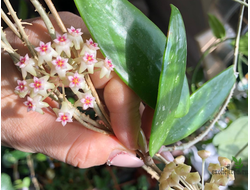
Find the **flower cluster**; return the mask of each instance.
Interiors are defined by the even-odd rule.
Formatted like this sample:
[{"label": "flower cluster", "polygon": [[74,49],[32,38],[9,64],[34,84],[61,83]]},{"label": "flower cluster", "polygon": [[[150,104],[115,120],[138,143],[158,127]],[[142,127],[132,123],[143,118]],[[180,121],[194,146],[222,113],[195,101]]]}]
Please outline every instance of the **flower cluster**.
[{"label": "flower cluster", "polygon": [[[76,29],[72,26],[68,29],[68,33],[61,35],[56,33],[56,38],[51,42],[40,42],[39,46],[35,48],[38,57],[32,58],[27,54],[24,56],[20,56],[20,60],[16,64],[21,70],[23,80],[17,80],[17,86],[15,89],[15,93],[19,95],[19,97],[23,98],[27,96],[27,101],[23,102],[27,107],[27,111],[36,111],[43,114],[42,108],[50,106],[46,103],[42,101],[53,93],[59,87],[66,88],[70,88],[78,98],[73,107],[81,107],[85,110],[89,108],[93,108],[95,104],[95,98],[93,97],[85,80],[85,75],[94,73],[96,67],[100,67],[100,78],[109,77],[111,71],[113,71],[114,66],[111,60],[105,57],[105,60],[97,58],[97,50],[99,49],[98,44],[93,42],[91,38],[84,43],[82,36],[81,29]],[[66,101],[62,101],[60,109],[55,108],[53,109],[57,116],[56,121],[61,122],[64,127],[67,122],[72,122],[72,118],[74,114],[74,108]]]},{"label": "flower cluster", "polygon": [[[176,158],[175,159],[175,160],[166,165],[160,177],[160,190],[170,190],[171,188],[184,189],[200,189],[201,185],[200,183],[201,179],[199,173],[197,172],[190,172],[191,170],[191,166],[184,164],[185,158],[184,156],[180,156]],[[210,163],[208,169],[211,173],[212,177],[209,183],[206,183],[204,187],[201,189],[208,190],[219,190],[219,186],[226,186],[229,181],[233,181],[234,179],[234,175],[233,171],[228,169],[227,167],[231,164],[230,160],[224,157],[219,157],[218,160],[221,164],[214,164]],[[198,154],[203,160],[210,156],[210,152],[202,150],[198,152]],[[187,187],[185,187],[181,186],[183,185]]]}]

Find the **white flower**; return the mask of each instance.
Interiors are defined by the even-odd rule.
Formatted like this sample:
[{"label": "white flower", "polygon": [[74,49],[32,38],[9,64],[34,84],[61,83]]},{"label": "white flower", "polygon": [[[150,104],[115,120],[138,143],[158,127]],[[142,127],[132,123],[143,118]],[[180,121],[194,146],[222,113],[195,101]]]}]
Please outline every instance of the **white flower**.
[{"label": "white flower", "polygon": [[49,65],[52,60],[52,57],[56,57],[57,56],[57,52],[51,47],[51,42],[49,42],[45,44],[44,42],[40,41],[40,43],[39,47],[36,47],[35,50],[39,53],[38,56],[38,66],[39,66],[45,62],[46,62],[48,63]]},{"label": "white flower", "polygon": [[33,97],[37,94],[39,94],[45,97],[47,97],[48,93],[47,95],[47,91],[48,89],[52,89],[56,86],[54,84],[47,82],[49,78],[49,76],[45,76],[38,79],[37,77],[35,77],[33,79],[33,84],[32,82],[29,86],[33,89],[31,93],[31,97]]},{"label": "white flower", "polygon": [[70,83],[69,82],[69,86],[75,94],[77,93],[79,89],[85,89],[86,87],[84,76],[85,75],[78,74],[77,72],[72,76],[73,75],[68,76],[68,79]]},{"label": "white flower", "polygon": [[59,55],[63,52],[61,51],[64,51],[68,57],[71,57],[71,52],[70,48],[71,46],[71,42],[68,38],[66,33],[62,35],[56,34],[56,36],[57,38],[52,41],[56,42],[54,44],[56,50]]},{"label": "white flower", "polygon": [[101,61],[95,64],[96,67],[101,67],[100,78],[103,78],[106,74],[107,79],[110,75],[111,71],[113,71],[114,65],[112,64],[112,60],[107,58],[106,57],[104,61]]},{"label": "white flower", "polygon": [[94,106],[95,98],[91,95],[91,91],[87,91],[86,93],[81,93],[79,92],[75,95],[77,95],[79,99],[75,102],[75,106],[79,106],[83,108],[85,110],[89,108],[93,108]]},{"label": "white flower", "polygon": [[79,50],[83,43],[83,40],[81,36],[83,33],[82,34],[81,29],[75,29],[72,25],[70,29],[69,28],[67,29],[69,34],[68,37],[71,41],[72,42],[71,47],[74,45],[76,50]]},{"label": "white flower", "polygon": [[15,89],[15,93],[19,95],[19,97],[24,98],[29,92],[29,87],[28,89],[29,85],[28,87],[27,82],[26,80],[20,81],[22,80],[17,80],[18,85]]},{"label": "white flower", "polygon": [[28,96],[27,99],[28,100],[23,103],[28,107],[27,109],[28,113],[30,111],[35,111],[39,113],[43,114],[42,108],[50,106],[46,103],[41,101],[42,97],[43,96],[38,95],[32,98]]},{"label": "white flower", "polygon": [[34,76],[36,76],[36,72],[33,66],[35,65],[35,63],[33,59],[31,57],[30,59],[27,53],[24,57],[22,56],[20,56],[20,61],[14,65],[16,65],[19,66],[21,70],[23,79],[25,79],[26,75],[27,77],[27,72]]},{"label": "white flower", "polygon": [[62,80],[64,78],[66,77],[66,73],[67,71],[72,69],[73,67],[68,63],[68,59],[63,58],[59,56],[57,56],[56,60],[53,60],[52,63],[54,66],[53,68],[52,66],[51,73],[49,73],[53,76],[56,72]]},{"label": "white flower", "polygon": [[79,69],[79,73],[81,73],[87,69],[89,70],[87,71],[91,74],[95,73],[94,72],[94,67],[96,62],[97,64],[97,61],[94,55],[94,54],[85,53],[84,56],[82,56],[76,60],[81,62],[79,63],[81,64]]},{"label": "white flower", "polygon": [[62,104],[61,109],[54,108],[53,110],[56,114],[58,116],[56,120],[58,122],[62,122],[63,127],[64,126],[68,123],[66,122],[73,122],[72,118],[74,113],[74,108],[71,108],[67,102],[62,102]]},{"label": "white flower", "polygon": [[86,43],[84,43],[83,47],[80,53],[80,55],[85,55],[83,54],[88,53],[94,55],[94,57],[96,57],[97,51],[99,48],[97,43],[94,43],[92,39],[91,38],[88,40],[86,40]]}]

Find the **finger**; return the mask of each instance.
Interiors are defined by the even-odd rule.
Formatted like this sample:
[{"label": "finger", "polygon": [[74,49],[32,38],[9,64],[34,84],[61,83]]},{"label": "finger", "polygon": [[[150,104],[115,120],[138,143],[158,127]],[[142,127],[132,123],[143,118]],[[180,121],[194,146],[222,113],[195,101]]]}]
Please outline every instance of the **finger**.
[{"label": "finger", "polygon": [[141,125],[140,115],[139,108],[140,104],[140,100],[138,96],[124,83],[121,80],[117,75],[111,79],[106,85],[104,91],[104,98],[107,107],[110,113],[110,117],[113,130],[118,138],[124,145],[130,149],[138,149],[137,141],[138,137],[139,129]]}]

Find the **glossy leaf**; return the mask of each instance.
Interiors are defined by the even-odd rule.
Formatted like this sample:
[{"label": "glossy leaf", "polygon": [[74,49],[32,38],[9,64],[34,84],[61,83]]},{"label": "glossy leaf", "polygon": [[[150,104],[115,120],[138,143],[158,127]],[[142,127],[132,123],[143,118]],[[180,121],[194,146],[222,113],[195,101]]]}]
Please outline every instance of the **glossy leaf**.
[{"label": "glossy leaf", "polygon": [[186,77],[185,76],[183,86],[182,88],[181,95],[178,107],[175,113],[175,117],[178,118],[185,116],[189,111],[190,101],[189,103],[190,96],[188,82]]},{"label": "glossy leaf", "polygon": [[[219,155],[225,157],[230,158],[235,155],[245,146],[248,141],[248,118],[249,117],[246,116],[239,118],[232,123],[227,128],[216,135],[213,140],[213,144],[218,147],[218,151]],[[238,158],[242,158],[243,160],[248,158],[248,150],[247,148],[243,151],[242,151]]]},{"label": "glossy leaf", "polygon": [[222,23],[217,19],[217,17],[211,14],[208,14],[209,18],[209,24],[212,30],[215,37],[220,39],[225,37],[226,36],[226,32],[224,27]]},{"label": "glossy leaf", "polygon": [[164,144],[167,145],[174,143],[186,137],[191,134],[199,128],[214,115],[225,100],[233,86],[235,82],[235,77],[232,65],[227,69],[206,83],[194,93],[190,96],[190,108],[188,114],[181,118],[176,119],[172,127],[168,133],[167,137]]},{"label": "glossy leaf", "polygon": [[159,84],[159,90],[158,94],[156,107],[153,120],[149,145],[149,152],[152,157],[160,148],[166,138],[168,134],[169,128],[170,130],[175,119],[175,115],[178,107],[182,92],[183,85],[185,76],[186,64],[187,51],[186,36],[184,24],[180,13],[178,9],[171,4],[171,12],[166,49],[164,55],[162,70],[160,77]]},{"label": "glossy leaf", "polygon": [[103,54],[108,57],[111,58],[115,66],[115,71],[126,84],[135,91],[142,100],[151,107],[155,107],[157,95],[160,72],[162,63],[162,59],[166,42],[166,37],[146,16],[126,0],[79,0],[75,0],[76,5],[94,40],[97,41]]}]

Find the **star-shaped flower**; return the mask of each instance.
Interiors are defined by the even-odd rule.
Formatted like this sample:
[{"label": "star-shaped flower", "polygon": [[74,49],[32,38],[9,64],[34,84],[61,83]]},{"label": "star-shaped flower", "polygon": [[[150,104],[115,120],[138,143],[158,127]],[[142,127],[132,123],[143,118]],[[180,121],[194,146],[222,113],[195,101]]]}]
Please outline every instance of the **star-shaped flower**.
[{"label": "star-shaped flower", "polygon": [[107,58],[106,57],[104,61],[101,61],[95,64],[96,67],[101,67],[100,78],[103,78],[106,74],[107,79],[110,75],[111,71],[113,71],[114,65],[112,64],[112,60]]},{"label": "star-shaped flower", "polygon": [[48,63],[49,65],[52,60],[52,57],[56,57],[57,56],[57,52],[51,47],[51,42],[49,42],[45,44],[44,42],[40,41],[40,43],[39,47],[36,47],[35,50],[39,53],[38,56],[38,66],[39,66],[45,62],[46,62]]},{"label": "star-shaped flower", "polygon": [[20,61],[15,64],[15,65],[19,66],[19,67],[21,70],[23,79],[25,79],[26,75],[27,77],[27,72],[34,76],[36,76],[36,72],[34,68],[35,64],[35,62],[31,57],[30,59],[27,53],[24,57],[22,56],[20,56]]},{"label": "star-shaped flower", "polygon": [[33,89],[31,93],[31,97],[33,97],[37,94],[39,94],[45,97],[47,97],[48,93],[47,95],[47,91],[48,89],[52,89],[56,86],[55,85],[49,82],[47,82],[49,78],[49,76],[45,76],[40,78],[34,77],[33,79],[33,83],[30,83],[29,86]]},{"label": "star-shaped flower", "polygon": [[94,68],[95,64],[96,63],[98,62],[95,57],[94,54],[85,53],[84,56],[81,56],[80,59],[79,59],[81,64],[79,69],[79,73],[81,73],[87,69],[89,70],[87,71],[91,74],[95,73],[94,72]]},{"label": "star-shaped flower", "polygon": [[94,55],[94,57],[96,57],[97,51],[99,48],[97,43],[94,43],[92,39],[91,38],[88,40],[86,40],[86,43],[84,43],[83,47],[80,53],[80,55],[85,55],[83,54],[88,53]]},{"label": "star-shaped flower", "polygon": [[73,122],[72,118],[74,113],[74,108],[71,108],[67,102],[62,102],[62,104],[61,109],[53,108],[55,109],[53,109],[57,116],[58,116],[56,120],[58,122],[62,122],[63,127],[64,126],[68,123],[66,122]]},{"label": "star-shaped flower", "polygon": [[71,47],[74,45],[76,50],[79,50],[83,43],[83,40],[81,36],[83,33],[82,34],[81,29],[75,29],[72,25],[70,29],[68,27],[67,31],[68,29],[68,35],[69,33],[68,37],[71,41],[72,42]]},{"label": "star-shaped flower", "polygon": [[28,96],[27,99],[28,100],[24,102],[24,106],[25,105],[27,106],[27,110],[28,112],[31,111],[35,111],[39,113],[43,114],[43,112],[42,108],[50,106],[46,103],[41,101],[42,97],[43,96],[38,95],[32,98]]},{"label": "star-shaped flower", "polygon": [[54,67],[52,67],[50,75],[51,73],[52,77],[56,72],[61,79],[62,79],[66,77],[66,73],[67,71],[72,69],[73,67],[68,63],[68,59],[60,57],[61,56],[57,56],[57,58],[56,59],[52,61],[52,65],[53,63]]},{"label": "star-shaped flower", "polygon": [[70,48],[71,46],[71,42],[68,38],[66,33],[62,35],[56,34],[56,36],[57,38],[52,41],[54,41],[54,45],[56,50],[59,55],[64,51],[68,57],[71,57],[71,52]]},{"label": "star-shaped flower", "polygon": [[22,80],[17,80],[18,85],[15,89],[15,93],[19,95],[19,97],[24,98],[29,92],[29,85],[28,87],[27,82],[26,80],[20,81]]},{"label": "star-shaped flower", "polygon": [[69,86],[75,94],[77,93],[79,89],[85,89],[86,87],[84,76],[85,75],[78,74],[78,72],[77,72],[72,76],[70,72],[70,75],[68,77],[70,84],[69,82]]},{"label": "star-shaped flower", "polygon": [[81,93],[79,92],[75,95],[77,95],[79,99],[75,102],[75,106],[81,107],[85,110],[89,108],[93,108],[94,106],[95,98],[91,95],[91,91],[87,91],[86,93]]}]

